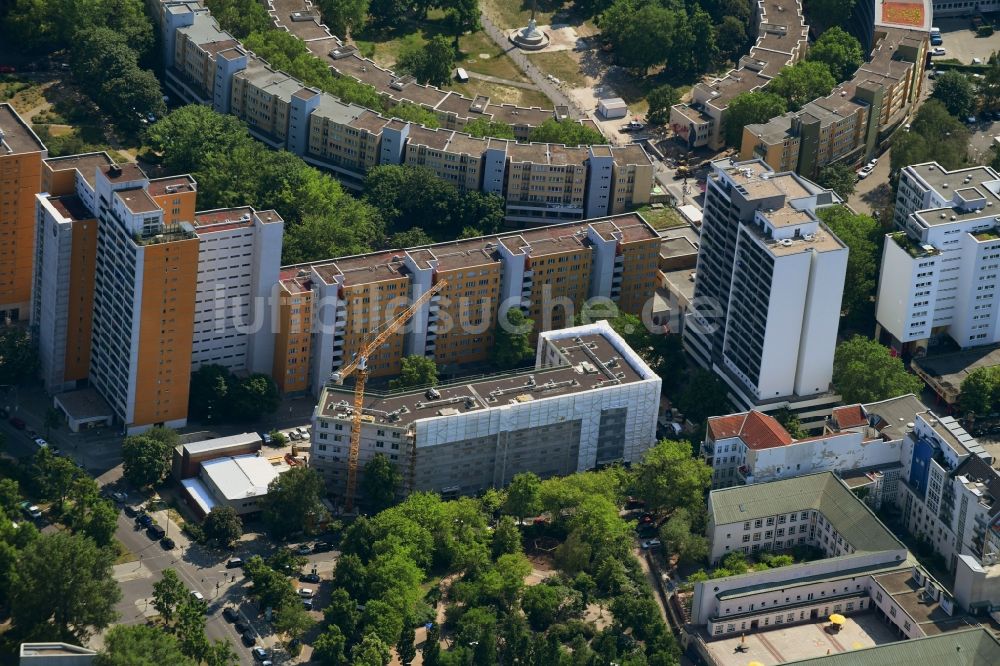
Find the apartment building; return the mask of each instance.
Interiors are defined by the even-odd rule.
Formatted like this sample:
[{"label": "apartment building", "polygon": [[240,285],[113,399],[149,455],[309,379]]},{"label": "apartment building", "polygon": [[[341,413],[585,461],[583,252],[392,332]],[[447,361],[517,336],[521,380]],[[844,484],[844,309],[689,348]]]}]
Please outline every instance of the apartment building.
[{"label": "apartment building", "polygon": [[[396,336],[368,363],[373,376],[396,374],[403,356],[415,354],[430,357],[441,367],[456,366],[489,359],[497,316],[511,307],[519,307],[535,321],[535,332],[568,326],[587,299],[599,297],[609,300],[626,312],[640,313],[657,285],[659,236],[638,214],[627,214],[604,219],[533,228],[511,233],[336,259],[297,267],[282,279],[283,293],[294,302],[306,289],[312,293],[309,385],[316,394],[334,371],[361,349],[364,338],[378,326],[389,321],[440,280],[448,284],[418,311],[400,336]],[[303,344],[284,343],[274,356],[282,361],[285,375],[302,377]],[[288,320],[289,330],[298,330],[301,322]]]},{"label": "apartment building", "polygon": [[927,51],[927,32],[922,30],[878,25],[874,32],[875,43],[870,59],[855,72],[853,78],[838,85],[830,94],[807,103],[799,110],[775,117],[765,123],[747,125],[743,129],[740,159],[760,158],[777,171],[791,170],[812,179],[827,165],[837,163],[855,164],[868,160],[908,118],[914,103],[919,97]]},{"label": "apartment building", "polygon": [[894,224],[900,231],[888,234],[884,245],[876,315],[879,339],[905,355],[922,354],[941,337],[948,336],[962,349],[1000,343],[1000,310],[996,290],[1000,264],[1000,231],[994,210],[1000,203],[1000,174],[987,166],[948,171],[936,162],[908,166],[901,171],[894,215]]},{"label": "apartment building", "polygon": [[0,104],[0,326],[16,322],[29,321],[31,316],[31,296],[35,239],[35,219],[32,201],[40,186],[42,171],[42,161],[47,155],[47,150],[26,122],[22,120],[10,104]]},{"label": "apartment building", "polygon": [[869,612],[880,619],[901,639],[914,639],[968,627],[970,620],[965,608],[914,560],[903,543],[892,534],[842,480],[828,472],[765,484],[714,490],[709,494],[709,523],[707,533],[713,562],[732,552],[756,553],[810,546],[822,553],[822,558],[793,565],[695,583],[690,622],[707,643],[697,647],[711,655],[713,639],[786,628],[790,625],[824,622],[833,612],[849,616]]},{"label": "apartment building", "polygon": [[272,291],[278,281],[283,223],[277,213],[246,208],[196,212],[197,184],[189,175],[150,179],[134,164],[115,165],[104,152],[44,160],[41,183],[50,191],[36,195],[36,234],[32,303],[43,378],[48,392],[55,393],[91,386],[104,398],[111,413],[91,416],[114,417],[131,432],[156,424],[182,425],[187,417],[189,374],[204,364],[221,364],[237,372],[272,372],[276,345],[272,314]]},{"label": "apartment building", "polygon": [[[491,104],[488,98],[469,99],[414,82],[411,77],[397,77],[365,60],[331,36],[310,38],[306,45],[319,57],[326,57],[331,42],[337,44],[330,62],[339,73],[371,83],[390,104],[409,102],[435,112],[443,128],[435,130],[387,117],[307,87],[245,50],[217,25],[210,13],[195,2],[160,2],[167,86],[185,101],[205,104],[246,121],[251,135],[273,148],[289,150],[313,165],[332,172],[348,187],[360,190],[367,170],[382,164],[421,165],[464,191],[483,191],[504,197],[508,221],[541,225],[620,213],[648,203],[653,184],[653,163],[641,146],[583,148],[476,138],[460,132],[468,120],[483,117],[511,124],[519,141],[526,141],[531,129],[553,117],[565,119],[567,110],[546,111]],[[317,26],[306,20],[285,25],[294,34]]]},{"label": "apartment building", "polygon": [[757,24],[758,36],[748,55],[741,57],[736,67],[724,76],[693,86],[691,103],[681,103],[671,107],[670,124],[675,135],[686,141],[689,148],[709,147],[715,151],[724,147],[724,122],[729,103],[740,94],[757,90],[763,87],[785,67],[792,65],[804,57],[808,42],[808,27],[804,21],[801,1],[785,2],[781,0],[757,0],[754,6],[754,19]]},{"label": "apartment building", "polygon": [[792,172],[775,172],[760,159],[743,162],[724,160],[713,163],[707,184],[692,311],[684,331],[684,345],[699,364],[718,373],[730,387],[732,400],[742,408],[771,411],[785,406],[800,412],[806,427],[826,417],[821,406],[834,402],[829,396],[833,359],[848,252],[846,246],[815,216],[818,208],[839,203],[839,197]]},{"label": "apartment building", "polygon": [[[506,486],[517,473],[531,471],[543,477],[568,474],[615,461],[634,462],[654,443],[661,380],[604,320],[593,324],[540,333],[534,369],[426,388],[386,393],[365,392],[359,461],[360,468],[379,452],[385,454],[405,478],[401,492],[434,491],[449,497],[473,494],[487,488]],[[329,491],[341,497],[345,491],[352,416],[353,394],[349,388],[332,386],[322,389],[313,417],[311,465],[323,474]]]}]

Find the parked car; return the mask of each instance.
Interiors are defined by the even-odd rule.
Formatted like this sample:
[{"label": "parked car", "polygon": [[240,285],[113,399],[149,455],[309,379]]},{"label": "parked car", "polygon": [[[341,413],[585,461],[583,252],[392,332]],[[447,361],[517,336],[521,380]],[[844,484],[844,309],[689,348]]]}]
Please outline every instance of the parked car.
[{"label": "parked car", "polygon": [[33,504],[29,501],[23,501],[20,505],[23,512],[31,518],[36,520],[42,517],[42,513],[39,507]]},{"label": "parked car", "polygon": [[15,416],[8,419],[10,425],[19,430],[23,430],[27,427],[25,421],[20,418]]},{"label": "parked car", "polygon": [[206,603],[204,595],[200,592],[195,590],[190,590],[190,596],[199,602]]},{"label": "parked car", "polygon": [[312,599],[304,599],[303,602],[303,608],[306,610],[310,611],[314,609],[314,600]]},{"label": "parked car", "polygon": [[976,121],[976,117],[971,115],[966,118],[966,122],[969,124],[974,124],[978,121]]},{"label": "parked car", "polygon": [[252,631],[248,630],[243,632],[241,638],[242,642],[247,646],[252,646],[256,644],[256,636]]},{"label": "parked car", "polygon": [[244,564],[243,558],[236,557],[229,559],[226,563],[226,569],[238,568],[242,568]]},{"label": "parked car", "polygon": [[265,661],[268,657],[268,652],[264,648],[260,647],[254,647],[251,652],[254,658],[258,661]]},{"label": "parked car", "polygon": [[160,540],[161,547],[165,550],[171,550],[175,548],[175,543],[172,538],[166,537]]},{"label": "parked car", "polygon": [[148,514],[142,513],[135,518],[135,523],[141,527],[148,527],[152,524],[153,520]]},{"label": "parked car", "polygon": [[126,504],[124,507],[124,511],[126,516],[135,518],[138,515],[139,509],[133,505]]},{"label": "parked car", "polygon": [[300,441],[302,438],[301,434],[296,430],[292,430],[288,432],[288,438],[293,441]]},{"label": "parked car", "polygon": [[857,176],[860,181],[864,179],[873,172],[874,167],[870,165],[866,165],[857,171]]},{"label": "parked car", "polygon": [[165,530],[161,526],[154,524],[150,524],[147,529],[147,534],[151,539],[155,540],[159,540],[165,538]]},{"label": "parked car", "polygon": [[313,552],[313,548],[308,544],[301,544],[295,551],[300,555],[308,555]]},{"label": "parked car", "polygon": [[240,634],[246,634],[249,630],[249,625],[241,619],[237,619],[234,623],[234,627],[236,631]]},{"label": "parked car", "polygon": [[321,580],[318,574],[312,572],[307,574],[300,574],[299,579],[300,582],[305,582],[314,584],[318,584]]},{"label": "parked car", "polygon": [[265,445],[269,445],[272,443],[272,439],[270,434],[268,433],[259,433],[260,436],[262,440]]},{"label": "parked car", "polygon": [[112,492],[112,498],[117,502],[123,504],[127,502],[128,498],[126,493],[120,491]]},{"label": "parked car", "polygon": [[938,46],[932,49],[931,54],[933,56],[942,56],[946,55],[946,48]]},{"label": "parked car", "polygon": [[333,551],[333,544],[328,542],[321,541],[314,544],[313,549],[313,553],[328,552]]},{"label": "parked car", "polygon": [[40,448],[44,448],[48,447],[48,442],[44,439],[40,437],[36,437],[33,441],[34,441],[35,445]]},{"label": "parked car", "polygon": [[228,606],[223,609],[222,616],[229,622],[234,623],[238,621],[240,617],[238,612],[232,606]]},{"label": "parked car", "polygon": [[642,549],[653,549],[658,548],[662,545],[660,539],[650,539],[642,542],[641,545]]},{"label": "parked car", "polygon": [[315,595],[315,591],[310,588],[299,588],[298,593],[303,598],[311,598]]}]

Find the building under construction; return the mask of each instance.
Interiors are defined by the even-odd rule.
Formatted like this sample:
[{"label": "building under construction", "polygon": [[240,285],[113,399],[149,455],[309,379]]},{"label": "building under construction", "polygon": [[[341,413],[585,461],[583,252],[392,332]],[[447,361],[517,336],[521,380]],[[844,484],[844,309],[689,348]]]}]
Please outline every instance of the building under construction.
[{"label": "building under construction", "polygon": [[[654,443],[661,380],[605,321],[540,333],[534,369],[477,378],[426,388],[383,393],[369,392],[365,394],[359,458],[359,478],[367,461],[383,452],[404,476],[401,491],[436,491],[447,497],[472,494],[487,488],[506,486],[515,474],[530,471],[544,477],[569,474],[616,461],[634,462]],[[349,387],[330,386],[323,390],[313,416],[311,465],[325,476],[328,491],[340,498],[346,487],[354,391]]]}]

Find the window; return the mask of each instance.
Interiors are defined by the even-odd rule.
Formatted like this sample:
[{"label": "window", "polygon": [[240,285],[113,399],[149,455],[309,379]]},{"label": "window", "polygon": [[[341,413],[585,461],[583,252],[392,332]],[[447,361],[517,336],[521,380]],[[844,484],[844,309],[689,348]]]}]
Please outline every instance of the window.
[{"label": "window", "polygon": [[755,528],[759,528],[762,527],[762,521],[761,519],[757,519],[756,521],[755,519],[754,526]]}]

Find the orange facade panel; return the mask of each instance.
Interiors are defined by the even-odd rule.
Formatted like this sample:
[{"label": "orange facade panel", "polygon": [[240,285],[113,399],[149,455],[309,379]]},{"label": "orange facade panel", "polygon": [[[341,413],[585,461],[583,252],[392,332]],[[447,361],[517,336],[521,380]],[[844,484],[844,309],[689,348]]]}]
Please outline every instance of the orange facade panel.
[{"label": "orange facade panel", "polygon": [[180,222],[193,222],[195,219],[197,192],[193,190],[151,196],[153,200],[163,211],[163,226],[172,226]]},{"label": "orange facade panel", "polygon": [[42,156],[41,152],[31,152],[0,157],[0,311],[19,309],[18,318],[26,321],[30,311],[35,243],[35,195],[40,191]]},{"label": "orange facade panel", "polygon": [[68,289],[68,313],[66,327],[66,344],[64,368],[64,381],[73,381],[86,379],[89,374],[91,350],[94,285],[98,222],[94,219],[74,221],[72,228],[72,251]]},{"label": "orange facade panel", "polygon": [[312,314],[312,292],[305,290],[295,293],[289,292],[282,284],[278,312],[278,329],[276,333],[272,375],[280,391],[284,393],[302,392],[308,389],[310,373],[311,344],[310,325]]},{"label": "orange facade panel", "polygon": [[136,395],[133,425],[157,424],[187,418],[190,374],[199,242],[197,237],[147,246],[139,249],[143,260],[142,290],[139,317],[140,321],[138,366],[136,372]]}]

